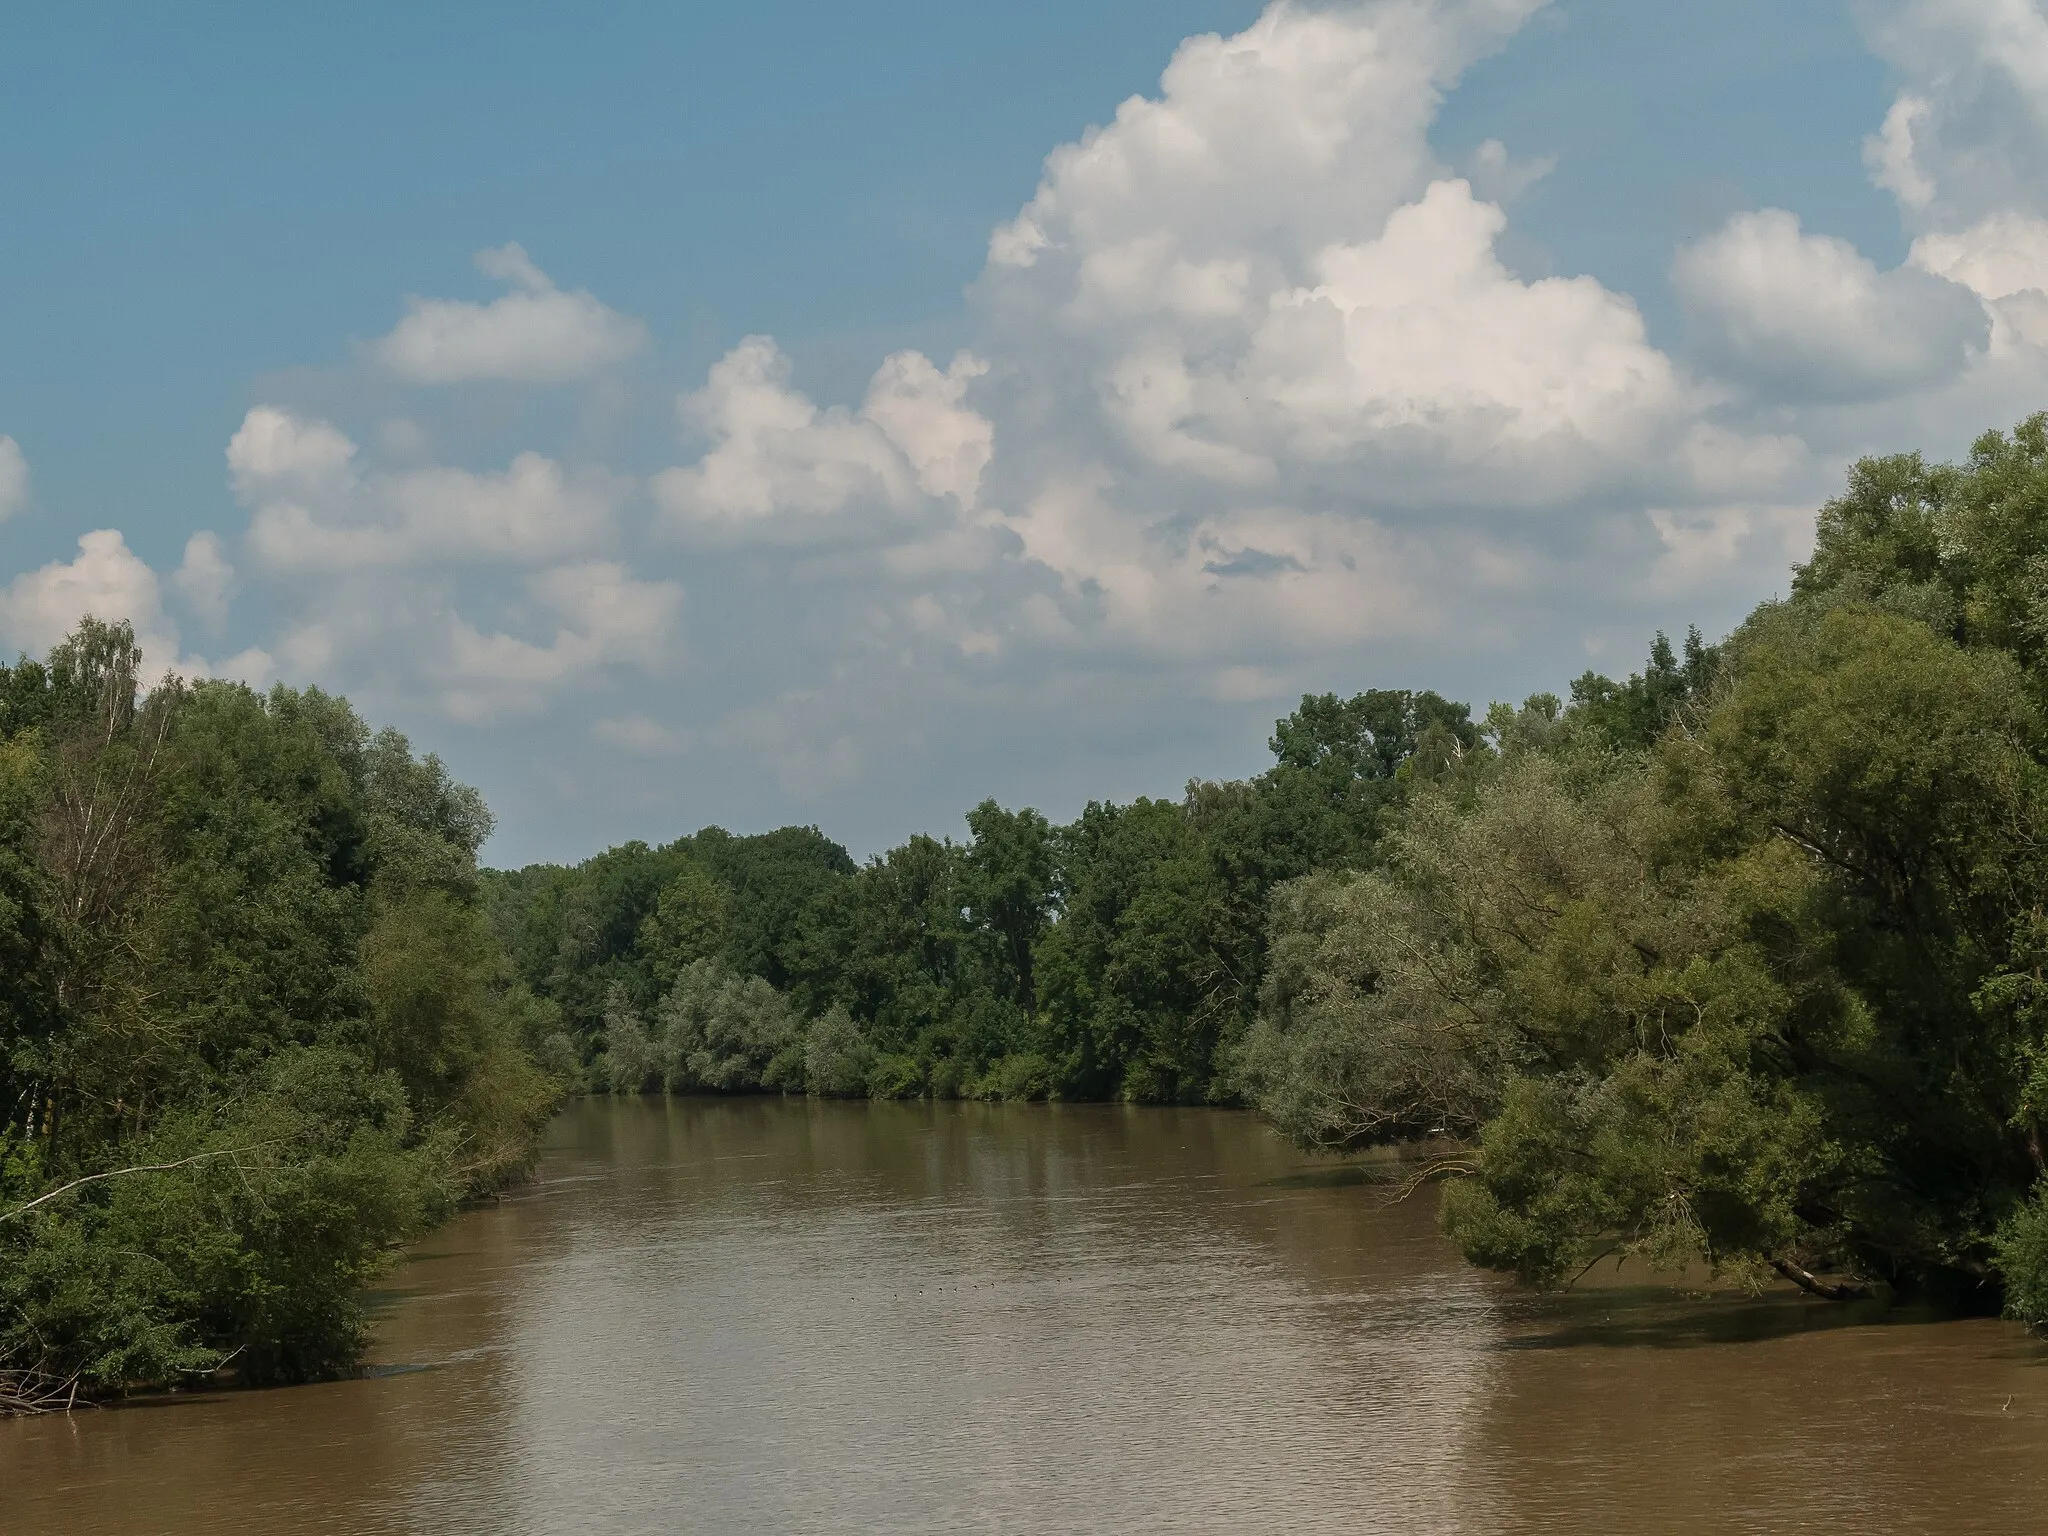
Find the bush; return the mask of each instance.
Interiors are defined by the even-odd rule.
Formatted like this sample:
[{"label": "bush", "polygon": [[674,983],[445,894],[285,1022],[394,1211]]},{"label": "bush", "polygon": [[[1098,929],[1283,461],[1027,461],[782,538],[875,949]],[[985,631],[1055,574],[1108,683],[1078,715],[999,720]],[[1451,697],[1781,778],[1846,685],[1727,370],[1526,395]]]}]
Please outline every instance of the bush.
[{"label": "bush", "polygon": [[926,1088],[926,1077],[923,1067],[915,1058],[905,1055],[884,1053],[876,1056],[867,1074],[867,1091],[871,1097],[883,1099],[905,1099],[922,1097]]},{"label": "bush", "polygon": [[1006,1055],[994,1062],[975,1086],[975,1097],[1016,1101],[1036,1101],[1052,1098],[1057,1086],[1058,1074],[1052,1063],[1037,1052],[1023,1052]]},{"label": "bush", "polygon": [[1996,1263],[2005,1281],[2005,1315],[2038,1327],[2048,1323],[2048,1179],[2037,1184],[2028,1199],[1998,1227],[1993,1244]]},{"label": "bush", "polygon": [[[475,856],[492,823],[480,798],[393,732],[373,733],[345,702],[319,692],[166,679],[145,690],[132,632],[88,620],[44,662],[0,666],[0,1105],[11,1105],[0,1133],[0,1412],[172,1382],[228,1366],[245,1382],[296,1380],[345,1371],[364,1338],[360,1291],[396,1250],[470,1194],[501,1185],[531,1160],[537,1129],[568,1082],[559,1008],[513,982],[511,963],[478,908]],[[551,1070],[536,1066],[531,1051],[553,1039]]]},{"label": "bush", "polygon": [[592,1076],[600,1090],[621,1094],[639,1093],[662,1085],[671,1070],[672,1055],[666,1044],[649,1036],[637,1012],[630,1007],[623,990],[614,985],[608,998],[604,1015],[603,1048],[592,1069]]},{"label": "bush", "polygon": [[122,1148],[123,1166],[186,1161],[185,1166],[106,1179],[9,1222],[0,1281],[0,1372],[46,1371],[60,1361],[93,1390],[167,1382],[230,1364],[245,1381],[268,1382],[332,1374],[353,1362],[363,1343],[360,1289],[386,1265],[395,1246],[449,1213],[460,1190],[450,1136],[415,1141],[404,1092],[394,1073],[370,1074],[347,1052],[312,1049],[289,1052],[267,1064],[235,1112],[194,1110],[168,1117],[147,1142]]},{"label": "bush", "polygon": [[861,1097],[869,1093],[868,1082],[875,1055],[870,1042],[844,1009],[836,1006],[811,1024],[803,1051],[804,1082],[811,1094],[831,1097]]},{"label": "bush", "polygon": [[684,967],[659,1009],[660,1039],[667,1059],[667,1085],[674,1090],[704,1089],[731,1092],[783,1086],[793,1074],[799,1032],[797,1016],[785,996],[759,977],[737,975],[720,961],[702,958]]}]

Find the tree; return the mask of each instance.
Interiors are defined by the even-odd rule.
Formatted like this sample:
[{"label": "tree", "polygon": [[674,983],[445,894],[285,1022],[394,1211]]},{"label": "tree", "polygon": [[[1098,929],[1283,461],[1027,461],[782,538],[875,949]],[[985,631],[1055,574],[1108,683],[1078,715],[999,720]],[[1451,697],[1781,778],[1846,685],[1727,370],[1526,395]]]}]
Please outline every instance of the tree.
[{"label": "tree", "polygon": [[361,1285],[461,1194],[488,1188],[524,1165],[561,1085],[530,1059],[528,1027],[552,1029],[553,1019],[518,989],[477,905],[476,851],[490,824],[480,799],[392,733],[373,736],[345,702],[316,692],[164,679],[145,691],[127,626],[86,623],[45,661],[0,670],[0,1182],[0,1409],[208,1374],[231,1360],[243,1380],[295,1379],[346,1369],[362,1345]]},{"label": "tree", "polygon": [[1614,746],[1627,750],[1647,749],[1685,708],[1703,703],[1720,663],[1719,649],[1705,644],[1696,626],[1688,628],[1682,661],[1675,655],[1667,637],[1660,630],[1654,638],[1645,670],[1618,684],[1590,670],[1572,683],[1573,708],[1581,725],[1599,732]]},{"label": "tree", "polygon": [[648,973],[662,986],[672,986],[680,973],[695,962],[721,956],[731,941],[731,892],[702,866],[690,862],[661,888],[653,910],[642,922],[636,944],[637,952]]},{"label": "tree", "polygon": [[968,919],[987,937],[981,956],[994,994],[1030,1015],[1037,1012],[1034,953],[1052,918],[1055,902],[1052,830],[1043,815],[1028,808],[1011,814],[988,798],[966,816],[973,839],[964,857],[963,891]]}]

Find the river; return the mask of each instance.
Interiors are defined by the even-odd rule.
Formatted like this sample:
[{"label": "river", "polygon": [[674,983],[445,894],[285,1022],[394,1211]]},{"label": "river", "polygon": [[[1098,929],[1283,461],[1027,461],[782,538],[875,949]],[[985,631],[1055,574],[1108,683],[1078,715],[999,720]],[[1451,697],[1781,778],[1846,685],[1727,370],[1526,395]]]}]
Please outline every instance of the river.
[{"label": "river", "polygon": [[1365,1171],[1305,1159],[1240,1112],[1115,1107],[653,1099],[576,1103],[554,1123],[536,1182],[501,1204],[467,1213],[411,1254],[379,1298],[375,1364],[366,1378],[295,1389],[182,1398],[0,1425],[0,1527],[10,1536],[220,1532],[1393,1532],[2007,1532],[2048,1529],[2048,1350],[2012,1325],[1770,1295],[1756,1300],[1593,1277],[1567,1298],[1534,1297],[1466,1267],[1435,1232],[1429,1192],[1399,1203]]}]

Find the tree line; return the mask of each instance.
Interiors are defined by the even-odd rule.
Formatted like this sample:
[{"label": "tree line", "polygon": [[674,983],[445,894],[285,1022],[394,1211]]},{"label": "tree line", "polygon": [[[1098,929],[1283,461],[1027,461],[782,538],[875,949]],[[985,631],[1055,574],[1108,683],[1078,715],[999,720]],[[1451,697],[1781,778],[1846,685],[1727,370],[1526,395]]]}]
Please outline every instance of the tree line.
[{"label": "tree line", "polygon": [[985,801],[967,814],[964,840],[919,835],[859,865],[814,827],[741,838],[714,827],[659,847],[630,842],[573,867],[539,866],[484,876],[494,922],[526,985],[558,1006],[591,1086],[606,1090],[790,1090],[842,1095],[1100,1099],[1192,1103],[1235,1099],[1227,1061],[1259,1010],[1271,891],[1314,870],[1368,864],[1387,818],[1417,784],[1483,746],[1468,709],[1428,692],[1385,691],[1308,699],[1276,728],[1274,767],[1249,783],[1191,782],[1182,798],[1090,804],[1071,825]]}]

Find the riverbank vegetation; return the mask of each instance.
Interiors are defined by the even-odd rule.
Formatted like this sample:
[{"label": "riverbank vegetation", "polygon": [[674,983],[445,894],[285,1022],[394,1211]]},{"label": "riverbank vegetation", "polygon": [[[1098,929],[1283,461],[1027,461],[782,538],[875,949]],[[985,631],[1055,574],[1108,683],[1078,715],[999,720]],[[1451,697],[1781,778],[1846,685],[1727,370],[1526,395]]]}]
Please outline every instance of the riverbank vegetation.
[{"label": "riverbank vegetation", "polygon": [[1464,1141],[1444,1194],[1443,1223],[1474,1261],[1560,1284],[1603,1256],[1634,1254],[1665,1266],[1699,1256],[1726,1272],[1781,1275],[1828,1295],[1866,1282],[1992,1300],[2035,1322],[2048,1315],[2048,1226],[2042,1120],[2048,1109],[2048,772],[2048,418],[1985,436],[1959,467],[1903,456],[1862,462],[1820,516],[1816,549],[1784,600],[1759,607],[1652,728],[1589,697],[1576,713],[1538,704],[1495,716],[1492,744],[1418,795],[1370,869],[1317,875],[1283,893],[1268,1004],[1239,1057],[1245,1091],[1302,1141],[1342,1148],[1434,1129]]},{"label": "riverbank vegetation", "polygon": [[393,1249],[462,1199],[518,1175],[566,1081],[543,1070],[556,1013],[520,986],[481,913],[474,854],[491,826],[482,801],[391,731],[373,735],[345,702],[321,693],[169,679],[144,693],[129,630],[88,621],[47,659],[0,669],[0,1282],[0,1412],[232,1373],[247,1383],[303,1379],[350,1366],[362,1345],[361,1289]]},{"label": "riverbank vegetation", "polygon": [[484,877],[498,931],[532,991],[558,1005],[597,1088],[731,1091],[782,1088],[851,1095],[1119,1098],[1148,1102],[1209,1102],[1234,1096],[1225,1062],[1258,1010],[1271,891],[1317,869],[1368,864],[1386,818],[1413,781],[1481,747],[1467,709],[1429,693],[1383,692],[1309,699],[1277,728],[1275,767],[1250,783],[1192,783],[1182,799],[1091,805],[1069,826],[985,802],[966,815],[966,841],[917,836],[860,866],[813,828],[739,838],[714,828],[660,847],[629,843],[572,868],[541,866]]},{"label": "riverbank vegetation", "polygon": [[1551,1285],[1620,1255],[1849,1295],[1872,1282],[1991,1301],[2048,1320],[2048,989],[2048,422],[2036,417],[1947,466],[1908,455],[1862,461],[1821,515],[1814,558],[1722,644],[1655,642],[1646,668],[1620,684],[1596,675],[1484,716],[1428,692],[1309,697],[1275,728],[1273,768],[1246,783],[1191,782],[1180,799],[1091,805],[1069,825],[985,802],[968,815],[964,841],[917,837],[859,866],[813,828],[738,838],[714,828],[660,847],[629,843],[582,864],[485,876],[492,918],[527,987],[559,1008],[576,1067],[596,1089],[1250,1102],[1303,1144],[1337,1150],[1446,1137],[1463,1150],[1441,1161],[1444,1225],[1473,1261]]}]

